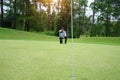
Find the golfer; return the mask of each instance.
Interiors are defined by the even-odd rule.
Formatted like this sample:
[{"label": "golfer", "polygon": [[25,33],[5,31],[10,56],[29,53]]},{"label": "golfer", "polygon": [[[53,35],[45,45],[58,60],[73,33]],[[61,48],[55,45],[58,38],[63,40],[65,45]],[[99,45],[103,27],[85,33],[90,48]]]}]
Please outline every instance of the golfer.
[{"label": "golfer", "polygon": [[59,30],[59,36],[60,44],[64,43],[63,42],[63,38],[64,39],[66,40],[64,41],[66,45],[67,41],[67,36],[66,32],[63,27]]}]

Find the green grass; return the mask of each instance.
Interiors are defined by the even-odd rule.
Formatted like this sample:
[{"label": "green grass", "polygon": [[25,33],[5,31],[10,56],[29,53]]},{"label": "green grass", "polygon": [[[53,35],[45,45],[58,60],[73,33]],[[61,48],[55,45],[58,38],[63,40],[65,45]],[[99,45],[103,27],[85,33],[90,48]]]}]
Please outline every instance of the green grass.
[{"label": "green grass", "polygon": [[[58,40],[58,37],[52,35],[55,33],[51,32],[43,32],[39,33],[27,32],[16,30],[11,29],[3,28],[0,27],[0,39],[4,40],[8,39],[6,40],[30,40],[45,41],[54,41],[58,42],[59,38]],[[85,43],[89,44],[87,43],[92,44],[100,44],[115,45],[120,45],[120,37],[106,37],[108,38],[104,37],[82,37],[79,39],[74,39],[74,42],[81,43]],[[68,41],[69,42],[71,42],[70,38]]]},{"label": "green grass", "polygon": [[[68,43],[67,45],[63,44],[63,46],[56,42],[44,41],[27,41],[19,40],[0,40],[0,80],[71,80],[70,75],[71,77],[71,44]],[[120,53],[119,55],[120,50],[120,46],[105,45],[93,44],[86,44],[76,43],[74,44],[75,62],[75,72],[76,80],[120,80]]]},{"label": "green grass", "polygon": [[95,44],[99,44],[112,45],[120,45],[120,37],[82,37],[79,39],[75,39],[75,42],[82,43],[86,43],[89,44],[87,43]]},{"label": "green grass", "polygon": [[0,27],[0,39],[4,39],[7,40],[5,39],[10,40],[37,40],[50,41],[54,41],[54,40],[58,38],[54,36],[49,36],[47,32],[43,33],[39,33],[27,32],[16,30],[11,29],[3,28]]},{"label": "green grass", "polygon": [[[71,69],[72,63],[71,65],[72,59],[71,61],[72,57],[71,52],[72,52],[71,47],[70,38],[68,44],[59,44],[58,39],[57,37],[47,35],[44,33],[35,33],[20,31],[12,30],[10,29],[0,28],[0,80],[72,80],[70,76],[72,75]],[[80,39],[76,39],[73,41],[77,42],[73,44],[74,46],[75,72],[76,80],[120,80],[120,51],[119,40],[120,38],[88,38],[83,37]]]}]

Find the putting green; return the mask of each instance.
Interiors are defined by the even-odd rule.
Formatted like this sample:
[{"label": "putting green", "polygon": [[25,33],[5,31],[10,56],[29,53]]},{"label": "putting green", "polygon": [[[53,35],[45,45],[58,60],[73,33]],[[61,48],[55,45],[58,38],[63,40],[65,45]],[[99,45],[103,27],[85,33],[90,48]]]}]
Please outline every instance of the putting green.
[{"label": "putting green", "polygon": [[[59,42],[43,41],[38,41],[10,40],[0,40],[0,80],[71,80],[70,75],[71,77],[71,44],[69,43],[65,45],[66,44],[59,44]],[[75,72],[76,80],[120,80],[120,46],[109,45],[95,44],[94,44],[74,43],[75,64]]]}]

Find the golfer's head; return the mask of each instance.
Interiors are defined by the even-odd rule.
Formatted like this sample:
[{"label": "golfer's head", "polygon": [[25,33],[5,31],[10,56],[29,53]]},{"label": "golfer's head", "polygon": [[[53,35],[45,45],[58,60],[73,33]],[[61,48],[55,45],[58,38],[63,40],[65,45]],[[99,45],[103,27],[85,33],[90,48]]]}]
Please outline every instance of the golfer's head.
[{"label": "golfer's head", "polygon": [[63,30],[64,30],[64,27],[60,28]]}]

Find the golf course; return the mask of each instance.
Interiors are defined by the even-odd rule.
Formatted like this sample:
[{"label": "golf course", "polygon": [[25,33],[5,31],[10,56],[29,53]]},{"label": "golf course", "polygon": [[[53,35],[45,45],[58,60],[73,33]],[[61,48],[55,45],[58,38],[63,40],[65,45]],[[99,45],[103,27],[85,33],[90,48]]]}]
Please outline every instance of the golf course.
[{"label": "golf course", "polygon": [[[68,43],[66,44],[59,44],[59,39],[58,37],[49,35],[49,32],[39,33],[27,32],[16,30],[9,29],[5,28],[0,28],[0,80],[72,80],[71,76],[72,74],[72,46],[71,39],[68,39]],[[74,39],[74,44],[73,42],[74,50],[74,60],[75,76],[75,80],[120,80],[120,38],[118,37],[110,37],[106,38],[102,37],[82,37],[79,39]]]}]

